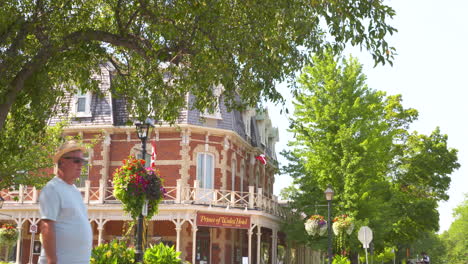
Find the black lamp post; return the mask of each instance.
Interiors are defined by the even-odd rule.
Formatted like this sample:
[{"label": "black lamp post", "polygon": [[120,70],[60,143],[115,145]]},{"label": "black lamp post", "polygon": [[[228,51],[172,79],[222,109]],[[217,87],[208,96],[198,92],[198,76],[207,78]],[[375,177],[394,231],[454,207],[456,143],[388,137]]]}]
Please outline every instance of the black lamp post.
[{"label": "black lamp post", "polygon": [[328,229],[328,264],[332,264],[332,242],[331,223],[331,203],[333,199],[334,192],[330,184],[328,186],[324,193],[325,193],[325,196],[328,203],[328,219],[327,223]]},{"label": "black lamp post", "polygon": [[[136,243],[136,249],[135,254],[137,264],[138,263],[142,263],[143,257],[142,241],[143,231],[143,216],[141,210],[140,213],[138,217],[137,232]],[[142,123],[138,122],[139,123],[135,123],[138,136],[142,143],[142,159],[145,160],[146,156],[146,142],[149,134],[150,124],[146,122]]]}]

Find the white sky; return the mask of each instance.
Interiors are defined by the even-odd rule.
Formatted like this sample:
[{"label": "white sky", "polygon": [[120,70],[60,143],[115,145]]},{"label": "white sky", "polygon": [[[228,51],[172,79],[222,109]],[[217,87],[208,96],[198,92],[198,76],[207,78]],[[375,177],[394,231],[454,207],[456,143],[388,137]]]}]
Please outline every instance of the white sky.
[{"label": "white sky", "polygon": [[[468,57],[468,1],[464,0],[394,0],[384,2],[396,9],[396,18],[390,23],[400,31],[389,39],[391,45],[396,47],[398,54],[394,62],[394,66],[379,66],[373,68],[374,64],[370,55],[357,49],[350,49],[352,55],[359,58],[360,63],[364,65],[364,73],[368,78],[367,84],[370,88],[385,91],[389,94],[402,94],[404,107],[418,109],[420,118],[410,128],[422,134],[430,134],[438,125],[444,134],[448,135],[449,147],[459,149],[458,157],[461,168],[451,175],[452,181],[449,191],[450,199],[446,202],[440,203],[439,207],[440,219],[440,231],[448,230],[453,219],[452,210],[464,200],[464,193],[468,193],[467,163],[468,153],[468,142],[465,138],[468,134],[468,123],[465,118],[468,114],[468,97],[466,77],[468,73],[466,64]],[[280,164],[285,164],[286,160],[278,153],[287,147],[287,142],[292,139],[292,135],[287,132],[288,123],[286,115],[278,113],[281,107],[268,104],[269,112],[274,124],[280,131],[280,140],[276,146],[277,153]],[[273,192],[278,195],[281,189],[290,185],[292,181],[288,175],[277,175]],[[294,112],[290,103],[292,98],[282,83],[278,88],[287,100],[290,113]],[[343,55],[349,56],[349,52]]]}]

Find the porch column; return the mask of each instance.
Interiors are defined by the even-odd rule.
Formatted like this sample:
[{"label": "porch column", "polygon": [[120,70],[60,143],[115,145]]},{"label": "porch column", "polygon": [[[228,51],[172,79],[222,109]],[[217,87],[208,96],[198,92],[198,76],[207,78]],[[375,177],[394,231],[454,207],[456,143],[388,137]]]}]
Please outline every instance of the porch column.
[{"label": "porch column", "polygon": [[98,235],[98,245],[101,245],[102,243],[104,227],[105,223],[107,223],[108,220],[106,220],[102,219],[102,215],[101,214],[101,218],[94,220],[95,221],[97,225]]},{"label": "porch column", "polygon": [[176,251],[180,251],[180,237],[181,231],[182,229],[180,225],[178,226],[176,226],[177,237],[176,244]]},{"label": "porch column", "polygon": [[104,227],[99,227],[98,225],[98,245],[101,245],[102,243],[102,238]]},{"label": "porch column", "polygon": [[278,239],[277,235],[277,231],[276,229],[272,229],[272,263],[275,264],[277,263],[277,239]]},{"label": "porch column", "polygon": [[192,263],[195,264],[196,262],[196,235],[198,230],[196,225],[192,225],[192,234],[193,238],[192,247]]},{"label": "porch column", "polygon": [[255,227],[251,227],[250,229],[249,227],[248,234],[248,258],[249,264],[252,264],[252,242],[253,228]]},{"label": "porch column", "polygon": [[[16,217],[14,220],[17,226],[18,236],[16,251],[16,264],[21,264],[21,260],[22,242],[22,229],[24,222],[28,220],[28,218],[23,218],[23,216],[21,212],[17,219]],[[20,188],[22,187],[21,185]]]},{"label": "porch column", "polygon": [[16,264],[21,264],[21,251],[22,233],[22,226],[23,222],[20,223],[22,224],[17,226],[18,233],[18,237],[16,251]]},{"label": "porch column", "polygon": [[261,250],[261,226],[259,225],[257,225],[257,263],[262,263],[260,262]]},{"label": "porch column", "polygon": [[[176,251],[180,251],[180,247],[181,241],[180,237],[182,229],[182,226],[184,222],[184,220],[180,219],[178,215],[177,217],[174,221],[174,219],[171,219],[175,226],[177,236],[176,237]],[[179,181],[178,179],[178,187],[176,188],[179,188],[180,179]]]}]

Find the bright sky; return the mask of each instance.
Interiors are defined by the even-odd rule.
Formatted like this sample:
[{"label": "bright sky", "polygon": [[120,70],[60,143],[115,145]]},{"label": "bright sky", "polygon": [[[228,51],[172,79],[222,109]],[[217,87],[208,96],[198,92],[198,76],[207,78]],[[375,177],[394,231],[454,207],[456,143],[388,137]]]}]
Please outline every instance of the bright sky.
[{"label": "bright sky", "polygon": [[[429,134],[439,125],[441,132],[448,135],[449,147],[459,149],[458,157],[461,168],[451,175],[452,181],[449,192],[450,198],[447,202],[440,203],[439,207],[441,232],[448,229],[453,220],[452,210],[464,200],[464,193],[468,193],[467,165],[468,151],[468,123],[465,118],[468,114],[468,93],[467,84],[468,68],[466,64],[468,60],[468,17],[465,13],[468,9],[468,0],[394,0],[385,2],[396,10],[396,16],[391,24],[399,30],[390,40],[390,44],[396,47],[398,54],[394,62],[394,66],[379,66],[373,68],[374,64],[370,55],[357,49],[351,49],[345,55],[351,54],[359,59],[364,66],[364,72],[368,78],[367,84],[370,88],[385,91],[389,94],[402,94],[404,107],[418,109],[420,118],[410,128],[422,134]],[[285,164],[286,160],[278,153],[287,147],[287,142],[292,139],[292,135],[286,131],[288,124],[286,114],[279,114],[280,106],[268,105],[270,116],[280,131],[280,140],[276,146],[277,153],[280,164]],[[290,185],[292,181],[288,175],[277,175],[273,192],[278,195],[281,189]],[[291,96],[283,84],[278,87],[288,101],[288,108],[292,114]]]}]

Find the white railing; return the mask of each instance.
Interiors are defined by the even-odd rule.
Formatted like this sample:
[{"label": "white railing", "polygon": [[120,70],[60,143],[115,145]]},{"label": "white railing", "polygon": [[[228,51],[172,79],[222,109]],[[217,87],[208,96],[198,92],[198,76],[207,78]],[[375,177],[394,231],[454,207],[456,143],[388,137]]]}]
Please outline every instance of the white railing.
[{"label": "white railing", "polygon": [[[279,206],[277,196],[268,197],[264,195],[262,188],[258,188],[257,193],[254,186],[249,186],[248,192],[199,188],[199,181],[194,181],[193,186],[183,185],[181,180],[177,180],[177,186],[171,186],[165,187],[165,196],[162,203],[171,204],[185,204],[204,205],[224,207],[235,208],[260,210],[277,216],[284,217],[286,213],[283,207]],[[106,186],[105,182],[101,180],[98,186],[91,187],[90,181],[86,181],[85,187],[79,189],[83,197],[83,201],[87,204],[102,204],[121,203],[114,196],[112,186]],[[20,185],[18,190],[4,190],[0,191],[0,195],[5,199],[5,204],[24,203],[33,204],[38,203],[38,199],[40,191],[33,187],[28,187]]]}]

